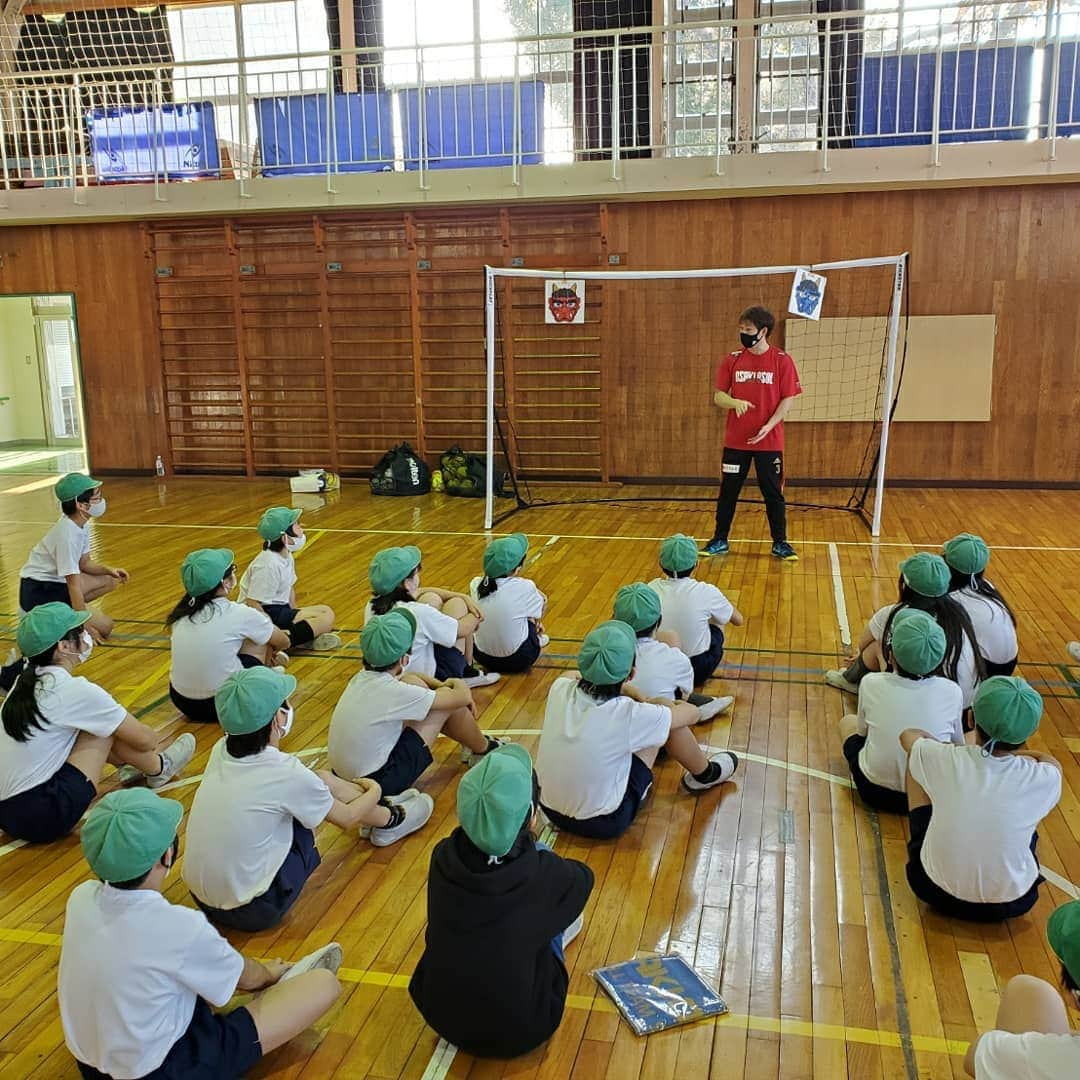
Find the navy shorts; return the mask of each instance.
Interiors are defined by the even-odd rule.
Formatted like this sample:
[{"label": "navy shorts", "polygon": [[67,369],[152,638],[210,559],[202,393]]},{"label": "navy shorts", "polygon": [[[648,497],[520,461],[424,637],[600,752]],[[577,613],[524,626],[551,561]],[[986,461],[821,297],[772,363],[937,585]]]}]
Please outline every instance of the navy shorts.
[{"label": "navy shorts", "polygon": [[862,800],[868,806],[888,813],[908,814],[908,801],[906,792],[899,792],[877,784],[866,777],[859,762],[859,754],[866,742],[866,735],[853,734],[843,743],[843,752],[849,766],[854,784]]},{"label": "navy shorts", "polygon": [[710,632],[710,645],[706,651],[690,658],[694,673],[694,680],[695,686],[700,686],[712,677],[723,656],[724,642],[724,635],[722,629],[712,623],[709,628]]},{"label": "navy shorts", "polygon": [[274,926],[284,917],[299,896],[304,885],[321,862],[312,831],[294,819],[292,847],[267,890],[240,907],[226,910],[210,907],[194,896],[195,901],[210,921],[219,926],[247,932],[259,932]]},{"label": "navy shorts", "polygon": [[20,582],[19,597],[19,605],[23,612],[28,612],[38,606],[52,602],[59,602],[70,605],[70,596],[67,583],[63,582],[42,581],[30,578],[22,578]]},{"label": "navy shorts", "polygon": [[448,647],[437,644],[433,644],[434,655],[436,662],[435,678],[441,681],[445,681],[451,678],[463,678],[467,666],[463,653],[455,647]]},{"label": "navy shorts", "polygon": [[527,637],[513,654],[506,656],[493,656],[474,646],[474,657],[477,663],[486,670],[506,674],[526,673],[534,665],[541,654],[539,635],[534,622],[529,621]]},{"label": "navy shorts", "polygon": [[272,622],[278,629],[289,630],[295,621],[299,609],[293,607],[286,603],[281,604],[275,603],[265,603],[261,605],[263,610],[270,618]]},{"label": "navy shorts", "polygon": [[[254,1019],[246,1008],[238,1008],[227,1014],[215,1014],[207,1002],[198,998],[192,1019],[186,1031],[175,1043],[160,1066],[144,1076],[141,1080],[240,1080],[263,1056]],[[78,1066],[84,1080],[111,1080],[106,1074],[80,1062]]]},{"label": "navy shorts", "polygon": [[97,794],[95,785],[75,766],[66,761],[54,775],[44,782],[11,798],[0,801],[0,828],[10,836],[31,843],[50,843],[69,834],[84,814]]},{"label": "navy shorts", "polygon": [[[923,805],[909,812],[910,839],[908,846],[909,859],[906,870],[909,885],[916,896],[946,916],[974,922],[996,922],[1026,914],[1036,904],[1038,889],[1044,878],[1040,875],[1027,893],[1012,901],[993,903],[972,902],[954,898],[929,878],[921,861],[921,850],[932,816],[932,806]],[[1030,847],[1033,854],[1037,856],[1038,833],[1034,832]]]},{"label": "navy shorts", "polygon": [[397,795],[412,786],[419,777],[434,762],[430,749],[415,729],[405,725],[385,764],[366,777],[379,784],[384,795]]},{"label": "navy shorts", "polygon": [[1018,662],[1018,657],[1014,657],[1013,659],[1003,664],[997,664],[984,660],[987,678],[998,675],[1009,676],[1013,675]]},{"label": "navy shorts", "polygon": [[[169,693],[170,699],[174,705],[184,716],[188,720],[195,723],[218,724],[218,719],[214,698],[196,699],[190,698],[182,694],[174,688],[170,682]],[[263,666],[258,659],[251,655],[242,653],[237,656],[243,668],[251,668]]]},{"label": "navy shorts", "polygon": [[614,839],[621,835],[629,828],[649,793],[653,783],[653,772],[635,753],[631,758],[630,772],[623,800],[616,809],[606,814],[586,819],[571,818],[549,808],[543,802],[543,794],[541,789],[541,805],[549,820],[561,830],[594,839]]}]

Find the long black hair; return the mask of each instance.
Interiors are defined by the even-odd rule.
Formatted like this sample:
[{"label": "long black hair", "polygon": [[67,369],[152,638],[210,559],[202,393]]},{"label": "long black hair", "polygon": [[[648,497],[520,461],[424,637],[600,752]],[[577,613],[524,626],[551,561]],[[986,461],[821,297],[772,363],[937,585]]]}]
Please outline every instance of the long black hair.
[{"label": "long black hair", "polygon": [[[477,588],[477,595],[478,599],[487,597],[497,591],[498,585],[498,578],[492,577],[485,574],[482,578]],[[510,572],[512,574],[521,568],[524,564],[526,556],[523,556],[515,568]],[[510,574],[502,576],[507,577],[511,575]]]},{"label": "long black hair", "polygon": [[949,589],[950,593],[963,589],[967,589],[988,603],[998,605],[1009,617],[1015,628],[1017,621],[1016,617],[1009,604],[997,589],[984,579],[984,572],[979,572],[975,574],[965,574],[950,567],[951,573]]},{"label": "long black hair", "polygon": [[[192,596],[186,592],[167,617],[164,624],[166,628],[170,627],[180,619],[184,617],[191,617],[211,604],[214,600],[218,598],[222,583],[220,581],[214,588],[198,596]],[[222,582],[231,575],[235,574],[236,568],[234,564],[223,576]]]},{"label": "long black hair", "polygon": [[[15,742],[26,743],[33,735],[35,730],[43,730],[47,722],[39,710],[36,697],[37,688],[41,676],[38,669],[52,664],[59,641],[41,654],[28,658],[23,670],[0,708],[0,719],[6,732]],[[83,631],[80,626],[72,629],[60,641],[79,642]]]},{"label": "long black hair", "polygon": [[394,608],[397,603],[414,601],[415,597],[405,588],[404,581],[418,573],[422,568],[422,563],[416,566],[403,581],[398,584],[390,593],[383,595],[373,595],[371,601],[372,612],[376,615],[384,615]]},{"label": "long black hair", "polygon": [[899,580],[899,602],[889,614],[882,636],[883,644],[891,639],[892,623],[898,613],[906,607],[924,611],[933,617],[945,632],[946,650],[940,669],[943,676],[953,681],[958,681],[957,672],[965,638],[970,644],[974,660],[976,683],[985,677],[985,666],[977,645],[973,626],[967,613],[959,603],[947,594],[939,597],[926,597],[912,589],[901,574]]}]

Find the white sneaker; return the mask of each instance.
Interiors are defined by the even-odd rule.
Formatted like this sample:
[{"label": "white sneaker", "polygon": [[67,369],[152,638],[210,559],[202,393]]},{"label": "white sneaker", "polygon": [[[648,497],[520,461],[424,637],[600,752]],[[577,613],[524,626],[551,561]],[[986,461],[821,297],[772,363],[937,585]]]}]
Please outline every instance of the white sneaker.
[{"label": "white sneaker", "polygon": [[550,637],[546,633],[538,634],[538,643],[541,649],[546,648],[550,643]]},{"label": "white sneaker", "polygon": [[343,952],[341,946],[335,941],[309,954],[292,965],[278,981],[282,983],[310,971],[320,969],[326,969],[336,974],[343,961]]},{"label": "white sneaker", "polygon": [[327,632],[314,638],[307,648],[313,651],[333,651],[341,648],[343,642],[341,636],[332,632]]},{"label": "white sneaker", "polygon": [[401,805],[405,815],[403,820],[397,825],[393,827],[371,828],[370,838],[372,845],[380,847],[390,846],[399,840],[423,827],[432,815],[434,802],[431,796],[425,793],[419,793],[416,797]]},{"label": "white sneaker", "polygon": [[562,934],[562,945],[564,949],[579,935],[583,928],[583,914],[578,916],[570,926],[565,929]]},{"label": "white sneaker", "polygon": [[491,685],[500,681],[501,675],[496,672],[479,672],[477,675],[464,678],[463,681],[465,685],[471,689]]},{"label": "white sneaker", "polygon": [[688,791],[696,794],[717,786],[731,779],[735,772],[738,764],[738,758],[733,752],[723,751],[710,760],[710,765],[714,763],[720,767],[716,778],[707,782],[698,781],[690,772],[683,773],[682,786]]},{"label": "white sneaker", "polygon": [[[396,795],[392,796],[384,796],[383,801],[395,805],[402,805],[420,795],[419,789],[409,788]],[[362,825],[359,830],[359,836],[363,839],[369,839],[372,830],[372,826]]]},{"label": "white sneaker", "polygon": [[273,661],[273,666],[275,671],[288,667],[290,660],[289,654],[283,651],[274,652]]},{"label": "white sneaker", "polygon": [[825,672],[824,679],[827,685],[853,695],[858,695],[858,685],[847,680],[844,675],[843,671],[837,670],[829,670]]},{"label": "white sneaker", "polygon": [[184,733],[179,736],[166,750],[160,753],[162,764],[162,771],[157,775],[147,777],[147,786],[151,789],[156,789],[163,786],[184,769],[194,756],[196,749],[196,741],[193,735],[189,733]]},{"label": "white sneaker", "polygon": [[1068,642],[1067,650],[1071,657],[1080,664],[1080,641]]},{"label": "white sneaker", "polygon": [[701,721],[707,721],[728,710],[734,704],[735,698],[731,696],[713,697],[708,703],[699,706],[700,716]]},{"label": "white sneaker", "polygon": [[[460,758],[461,763],[470,766],[481,759],[494,748],[494,746],[482,753],[477,753],[466,747],[462,747]],[[505,738],[498,738],[490,737],[498,746],[509,744],[512,740]]]}]

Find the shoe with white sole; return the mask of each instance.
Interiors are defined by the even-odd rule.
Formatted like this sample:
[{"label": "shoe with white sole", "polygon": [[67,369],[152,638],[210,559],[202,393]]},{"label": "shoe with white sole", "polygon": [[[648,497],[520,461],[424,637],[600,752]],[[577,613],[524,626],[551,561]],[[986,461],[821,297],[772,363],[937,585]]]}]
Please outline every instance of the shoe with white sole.
[{"label": "shoe with white sole", "polygon": [[550,644],[550,640],[549,636],[545,633],[538,634],[538,644],[541,649],[546,648]]},{"label": "shoe with white sole", "polygon": [[383,847],[391,845],[423,827],[432,815],[434,802],[431,796],[425,793],[419,793],[416,797],[399,806],[406,815],[398,825],[371,829],[370,840],[374,846]]},{"label": "shoe with white sole", "polygon": [[194,756],[196,749],[196,741],[193,735],[189,733],[183,733],[164,751],[160,752],[162,764],[161,774],[147,777],[147,786],[153,790],[162,787],[184,769]]},{"label": "shoe with white sole", "polygon": [[707,721],[724,712],[731,708],[735,700],[734,696],[722,696],[710,699],[706,704],[702,704],[698,706],[701,716],[701,721]]},{"label": "shoe with white sole", "polygon": [[731,779],[735,772],[738,764],[738,758],[733,752],[723,751],[710,760],[704,779],[699,779],[689,772],[684,773],[682,784],[687,791],[696,794],[717,786]]},{"label": "shoe with white sole", "polygon": [[343,952],[341,946],[335,941],[309,954],[295,963],[277,980],[282,983],[311,971],[319,969],[326,969],[336,974],[343,961]]},{"label": "shoe with white sole", "polygon": [[[396,795],[390,796],[384,796],[381,801],[394,805],[402,805],[420,795],[419,789],[409,788]],[[359,832],[360,837],[364,839],[369,839],[373,827],[365,825],[360,827]]]},{"label": "shoe with white sole", "polygon": [[1080,641],[1068,642],[1067,650],[1070,655],[1076,662],[1080,663]]},{"label": "shoe with white sole", "polygon": [[825,672],[824,679],[827,685],[853,695],[858,695],[858,685],[846,679],[843,671],[837,670],[829,670]]},{"label": "shoe with white sole", "polygon": [[279,668],[283,669],[289,666],[290,660],[288,653],[281,651],[276,651],[273,656],[273,664],[275,671]]},{"label": "shoe with white sole", "polygon": [[562,934],[562,945],[564,949],[580,934],[583,928],[583,914],[578,916],[570,926],[565,929]]},{"label": "shoe with white sole", "polygon": [[496,738],[488,735],[488,747],[484,752],[478,753],[466,747],[462,747],[460,758],[462,763],[470,766],[481,759],[488,753],[497,748],[497,746],[505,745],[513,741],[507,738]]},{"label": "shoe with white sole", "polygon": [[341,648],[343,642],[341,636],[336,633],[328,632],[319,635],[313,639],[308,648],[313,651],[333,651]]},{"label": "shoe with white sole", "polygon": [[491,685],[500,681],[501,677],[499,673],[495,672],[484,672],[471,665],[464,670],[463,681],[469,689]]}]

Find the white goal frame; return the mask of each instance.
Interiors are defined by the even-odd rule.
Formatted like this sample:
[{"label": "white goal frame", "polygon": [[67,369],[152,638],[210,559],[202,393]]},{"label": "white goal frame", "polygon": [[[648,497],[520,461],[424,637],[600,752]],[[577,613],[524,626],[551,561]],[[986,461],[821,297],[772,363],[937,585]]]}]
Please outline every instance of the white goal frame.
[{"label": "white goal frame", "polygon": [[880,536],[892,402],[894,393],[897,346],[908,253],[893,256],[793,265],[740,268],[596,271],[577,269],[532,269],[485,266],[486,435],[486,483],[484,529],[491,530],[494,516],[496,340],[496,278],[567,278],[602,281],[676,279],[693,278],[728,278],[749,276],[792,275],[800,268],[820,273],[836,270],[888,266],[895,270],[886,342],[886,366],[881,437],[876,471],[874,508],[871,527],[872,537]]}]

